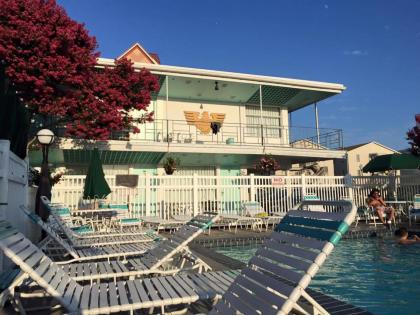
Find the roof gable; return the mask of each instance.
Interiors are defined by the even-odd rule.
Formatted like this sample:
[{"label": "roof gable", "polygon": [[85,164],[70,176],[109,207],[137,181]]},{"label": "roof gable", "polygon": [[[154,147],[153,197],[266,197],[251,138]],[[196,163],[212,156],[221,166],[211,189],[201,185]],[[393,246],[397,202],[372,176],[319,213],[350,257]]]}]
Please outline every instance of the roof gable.
[{"label": "roof gable", "polygon": [[351,146],[345,147],[344,150],[347,151],[351,151],[366,145],[370,144],[374,144],[378,146],[382,147],[395,153],[399,153],[398,151],[388,147],[382,144],[375,141],[371,141],[371,142],[359,144]]},{"label": "roof gable", "polygon": [[[150,54],[138,43],[136,43],[126,51],[120,56],[117,59],[127,58],[133,62],[145,63],[150,64],[159,64],[158,59],[156,54]],[[154,59],[152,55],[156,56]]]}]

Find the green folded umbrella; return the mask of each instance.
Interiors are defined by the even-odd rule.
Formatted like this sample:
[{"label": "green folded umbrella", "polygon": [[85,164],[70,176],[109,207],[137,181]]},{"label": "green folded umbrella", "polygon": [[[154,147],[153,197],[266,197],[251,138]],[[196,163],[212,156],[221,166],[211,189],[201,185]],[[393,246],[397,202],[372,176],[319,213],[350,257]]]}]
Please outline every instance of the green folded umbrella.
[{"label": "green folded umbrella", "polygon": [[84,191],[83,196],[84,199],[104,199],[111,191],[109,186],[107,182],[106,182],[98,149],[96,147],[92,152],[89,166],[85,181]]},{"label": "green folded umbrella", "polygon": [[373,173],[376,172],[382,172],[391,170],[414,169],[420,169],[420,158],[410,154],[389,154],[385,155],[380,155],[374,158],[368,163],[363,167],[362,171],[366,173],[367,172]]}]

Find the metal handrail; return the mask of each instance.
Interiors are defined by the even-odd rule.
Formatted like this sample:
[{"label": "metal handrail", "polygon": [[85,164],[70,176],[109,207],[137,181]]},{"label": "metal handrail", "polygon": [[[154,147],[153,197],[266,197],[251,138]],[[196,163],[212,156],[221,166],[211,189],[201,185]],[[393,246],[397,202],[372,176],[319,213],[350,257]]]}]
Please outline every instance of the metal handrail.
[{"label": "metal handrail", "polygon": [[[152,122],[146,123],[139,126],[140,133],[135,134],[131,133],[127,130],[112,132],[110,140],[177,143],[214,144],[226,144],[278,146],[301,148],[328,149],[342,149],[343,145],[341,129],[319,128],[319,137],[320,143],[318,143],[317,129],[310,127],[285,127],[267,126],[256,124],[230,123],[228,122],[223,123],[218,133],[214,135],[211,131],[207,134],[200,132],[196,126],[189,124],[184,120],[157,119]],[[56,134],[63,136],[64,132],[60,129]]]}]

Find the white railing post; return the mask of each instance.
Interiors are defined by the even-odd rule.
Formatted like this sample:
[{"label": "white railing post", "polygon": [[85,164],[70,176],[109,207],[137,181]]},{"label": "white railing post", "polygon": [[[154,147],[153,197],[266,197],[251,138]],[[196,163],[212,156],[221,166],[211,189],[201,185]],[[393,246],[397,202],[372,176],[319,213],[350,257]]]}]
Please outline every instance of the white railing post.
[{"label": "white railing post", "polygon": [[255,201],[255,178],[254,174],[250,174],[250,201]]},{"label": "white railing post", "polygon": [[301,175],[301,188],[302,200],[303,200],[307,193],[306,192],[306,180],[305,175],[303,172]]},{"label": "white railing post", "polygon": [[146,216],[150,216],[151,196],[151,191],[150,178],[150,174],[146,173],[145,176],[145,210]]},{"label": "white railing post", "polygon": [[350,174],[346,174],[348,175],[345,175],[344,180],[345,187],[347,188],[348,196],[350,200],[353,200],[354,196],[353,185],[353,179],[351,175]]},{"label": "white railing post", "polygon": [[198,192],[198,177],[196,173],[194,173],[193,176],[193,212],[193,216],[196,216],[198,213],[198,197],[199,199]]}]

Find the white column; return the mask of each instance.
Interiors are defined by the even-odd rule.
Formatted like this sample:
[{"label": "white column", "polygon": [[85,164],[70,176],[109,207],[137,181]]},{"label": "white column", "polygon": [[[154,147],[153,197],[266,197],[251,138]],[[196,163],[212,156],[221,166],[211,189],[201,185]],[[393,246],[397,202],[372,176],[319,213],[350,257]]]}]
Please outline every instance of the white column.
[{"label": "white column", "polygon": [[353,179],[351,175],[349,174],[348,174],[344,176],[344,182],[345,186],[347,189],[348,194],[348,198],[353,201],[354,196],[353,187]]},{"label": "white column", "polygon": [[302,174],[301,177],[301,183],[302,187],[301,188],[302,200],[304,200],[304,198],[306,195],[306,181],[305,174]]},{"label": "white column", "polygon": [[260,102],[260,121],[261,135],[261,139],[262,143],[260,144],[264,145],[264,140],[263,142],[264,137],[263,132],[263,127],[262,110],[262,85],[259,85],[259,94],[260,98],[259,96]]},{"label": "white column", "polygon": [[169,78],[170,77],[166,76],[166,93],[165,110],[165,117],[166,121],[164,123],[166,130],[166,135],[164,137],[166,136],[166,140],[169,148],[169,128],[168,115],[168,111],[169,93]]},{"label": "white column", "polygon": [[168,109],[169,93],[169,78],[170,77],[166,76],[166,94],[165,111],[165,118],[168,119]]},{"label": "white column", "polygon": [[145,176],[145,206],[146,216],[150,216],[150,211],[151,195],[150,176],[150,174],[146,173]]},{"label": "white column", "polygon": [[316,127],[317,139],[317,144],[320,145],[320,137],[319,128],[318,113],[318,109],[316,101],[314,104],[315,118]]},{"label": "white column", "polygon": [[250,175],[250,201],[255,201],[255,177],[253,173],[251,174]]},{"label": "white column", "polygon": [[196,173],[194,173],[193,176],[193,216],[196,216],[198,213],[198,177]]}]

